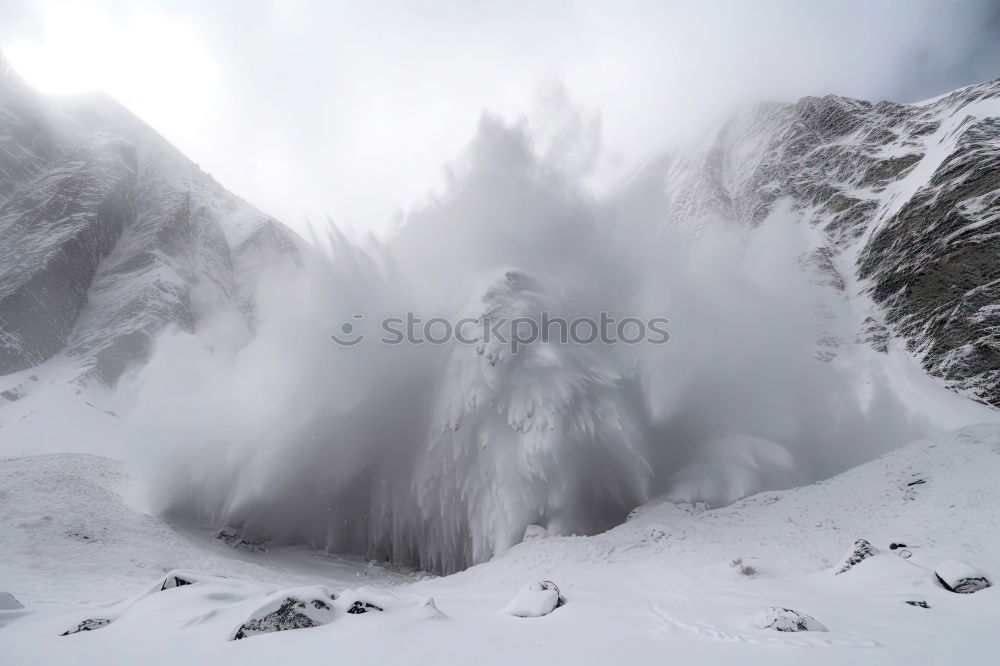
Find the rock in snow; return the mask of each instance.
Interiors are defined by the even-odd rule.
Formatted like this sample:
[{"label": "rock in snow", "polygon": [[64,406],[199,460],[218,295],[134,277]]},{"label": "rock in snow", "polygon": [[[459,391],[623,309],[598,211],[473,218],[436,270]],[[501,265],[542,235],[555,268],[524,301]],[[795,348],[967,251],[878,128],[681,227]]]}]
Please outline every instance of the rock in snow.
[{"label": "rock in snow", "polygon": [[818,631],[827,631],[826,627],[809,615],[790,609],[779,607],[769,607],[754,619],[754,625],[760,629],[770,629],[783,632]]},{"label": "rock in snow", "polygon": [[161,591],[193,584],[199,582],[202,576],[194,572],[190,572],[181,570],[173,570],[166,575],[160,587]]},{"label": "rock in snow", "polygon": [[836,568],[835,575],[847,572],[864,560],[874,556],[875,553],[871,543],[864,539],[859,538],[855,542],[854,546],[850,552],[846,554],[838,564]]},{"label": "rock in snow", "polygon": [[325,597],[316,595],[284,595],[259,609],[238,628],[234,634],[232,640],[238,640],[260,634],[314,627],[330,622],[333,618],[334,610],[332,604],[333,594]]},{"label": "rock in snow", "polygon": [[61,636],[66,636],[82,632],[95,630],[105,627],[111,623],[111,619],[103,618],[92,618],[81,621],[77,626],[62,633]]},{"label": "rock in snow", "polygon": [[960,561],[952,559],[943,562],[936,567],[935,572],[937,578],[946,589],[953,592],[963,594],[973,593],[991,586],[991,584],[987,578],[972,567]]},{"label": "rock in snow", "polygon": [[369,602],[364,602],[359,600],[354,602],[346,612],[349,614],[363,614],[372,611],[382,612],[384,609],[376,605]]},{"label": "rock in snow", "polygon": [[564,603],[558,587],[552,581],[543,581],[523,587],[508,604],[504,612],[519,617],[540,617],[550,613]]}]

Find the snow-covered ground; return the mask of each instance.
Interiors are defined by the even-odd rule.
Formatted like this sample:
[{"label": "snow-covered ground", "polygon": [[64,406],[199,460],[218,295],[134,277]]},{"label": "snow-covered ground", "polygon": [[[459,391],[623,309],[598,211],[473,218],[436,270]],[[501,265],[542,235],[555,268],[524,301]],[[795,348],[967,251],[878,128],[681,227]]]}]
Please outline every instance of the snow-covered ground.
[{"label": "snow-covered ground", "polygon": [[121,459],[126,449],[122,435],[122,419],[116,409],[114,391],[98,381],[89,382],[75,381],[85,369],[85,363],[61,353],[45,363],[0,377],[0,456],[15,456],[62,452],[78,452],[97,453]]},{"label": "snow-covered ground", "polygon": [[[996,586],[971,594],[950,593],[935,581],[934,567],[955,558],[996,582],[1000,567],[1000,426],[983,424],[910,445],[829,480],[794,490],[762,493],[720,509],[655,502],[638,509],[627,523],[598,536],[534,538],[483,564],[443,579],[395,571],[355,560],[296,550],[247,551],[226,545],[208,533],[184,531],[130,508],[126,495],[127,478],[117,461],[85,454],[57,454],[0,460],[1,533],[0,590],[12,593],[26,608],[0,611],[0,661],[4,663],[289,663],[300,660],[400,663],[850,663],[989,663],[995,651],[1000,595]],[[242,624],[291,597],[317,600],[317,627],[231,639]],[[545,617],[517,618],[502,611],[524,585],[546,580],[557,583],[566,603]],[[813,616],[827,631],[785,633],[755,627],[756,617],[773,605]],[[837,576],[836,565],[859,537],[870,541],[877,554]],[[195,584],[161,590],[166,573],[175,568]],[[87,620],[112,620],[101,628],[60,637]],[[346,612],[356,600],[380,607],[361,615]],[[746,576],[732,562],[738,558],[757,572]],[[891,542],[907,544],[905,549],[889,550]]]}]

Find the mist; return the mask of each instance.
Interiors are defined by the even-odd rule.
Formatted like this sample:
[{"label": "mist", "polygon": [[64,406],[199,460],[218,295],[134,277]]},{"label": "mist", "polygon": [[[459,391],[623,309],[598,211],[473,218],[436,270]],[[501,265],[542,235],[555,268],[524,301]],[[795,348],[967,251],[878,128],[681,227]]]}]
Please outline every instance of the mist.
[{"label": "mist", "polygon": [[316,0],[257,0],[209,3],[187,0],[122,3],[115,0],[8,0],[0,4],[0,41],[16,70],[44,90],[63,93],[89,89],[106,90],[231,189],[300,231],[330,215],[341,226],[387,235],[396,229],[400,217],[443,188],[441,169],[471,137],[484,108],[512,119],[544,109],[552,84],[564,86],[599,119],[605,149],[588,180],[606,190],[620,186],[640,163],[677,144],[693,140],[744,105],[762,100],[793,101],[805,95],[839,94],[870,100],[916,101],[995,77],[1000,70],[998,8],[988,0],[890,2],[886,0],[829,3],[708,1],[546,2],[463,3],[443,2],[328,2]]},{"label": "mist", "polygon": [[[442,191],[414,210],[389,240],[355,239],[331,226],[297,269],[278,265],[259,280],[253,331],[239,312],[216,308],[210,288],[198,296],[204,324],[192,333],[174,330],[160,336],[150,362],[120,383],[138,501],[149,510],[201,526],[240,528],[248,538],[303,544],[448,573],[486,560],[519,542],[529,524],[543,525],[550,534],[593,534],[622,522],[631,509],[655,497],[720,506],[759,491],[820,480],[917,438],[986,414],[922,375],[900,372],[901,350],[886,355],[854,342],[857,305],[825,283],[803,259],[817,244],[817,232],[781,204],[760,227],[720,218],[695,235],[663,216],[669,195],[655,166],[638,173],[626,185],[598,195],[587,185],[601,153],[600,125],[581,121],[587,114],[560,101],[544,121],[483,116],[473,138],[449,165]],[[533,342],[516,352],[485,336],[489,319],[540,316],[543,312],[565,317],[663,318],[670,321],[667,344]],[[474,344],[385,344],[378,341],[379,321],[406,313],[474,321]],[[331,339],[348,322],[367,337],[346,347]],[[820,339],[841,339],[833,359],[823,355]]]}]

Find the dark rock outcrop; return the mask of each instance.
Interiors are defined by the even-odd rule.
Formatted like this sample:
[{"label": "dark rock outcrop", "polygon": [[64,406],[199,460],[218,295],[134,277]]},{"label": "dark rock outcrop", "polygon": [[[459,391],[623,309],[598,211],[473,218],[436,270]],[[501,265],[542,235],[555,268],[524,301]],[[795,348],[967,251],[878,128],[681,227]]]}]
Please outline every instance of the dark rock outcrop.
[{"label": "dark rock outcrop", "polygon": [[964,594],[974,593],[991,586],[990,581],[982,574],[972,567],[958,560],[948,560],[938,565],[935,569],[935,574],[937,579],[945,589],[955,593]]},{"label": "dark rock outcrop", "polygon": [[384,609],[370,602],[364,602],[359,600],[354,602],[348,609],[346,612],[349,614],[364,614],[370,611],[382,612]]},{"label": "dark rock outcrop", "polygon": [[292,232],[230,193],[137,118],[104,94],[51,99],[35,92],[12,71],[0,78],[0,375],[34,366],[62,352],[81,361],[82,378],[92,377],[112,385],[129,365],[143,359],[153,338],[171,323],[190,331],[199,316],[192,302],[194,290],[230,304],[253,324],[252,285],[266,261],[298,261],[302,244]]},{"label": "dark rock outcrop", "polygon": [[282,599],[274,609],[273,604],[261,609],[240,626],[233,635],[232,640],[239,640],[259,634],[316,627],[331,621],[334,610],[328,600],[317,598],[301,598],[294,596],[289,596]]},{"label": "dark rock outcrop", "polygon": [[852,569],[866,559],[874,556],[875,552],[870,542],[864,539],[857,539],[852,548],[841,560],[836,567],[835,572],[835,576],[844,573]]},{"label": "dark rock outcrop", "polygon": [[882,312],[864,324],[859,336],[881,352],[890,336],[900,337],[928,372],[983,402],[1000,405],[1000,252],[1000,80],[961,89],[923,104],[873,103],[830,95],[822,98],[805,98],[794,104],[767,103],[752,107],[722,127],[703,151],[673,160],[666,174],[671,219],[697,229],[720,218],[755,225],[762,223],[780,199],[790,199],[793,209],[821,230],[826,239],[818,250],[855,260],[855,276]]},{"label": "dark rock outcrop", "polygon": [[107,626],[113,621],[106,618],[93,618],[81,621],[77,626],[62,633],[60,636],[66,636],[82,632],[91,631],[99,629]]}]

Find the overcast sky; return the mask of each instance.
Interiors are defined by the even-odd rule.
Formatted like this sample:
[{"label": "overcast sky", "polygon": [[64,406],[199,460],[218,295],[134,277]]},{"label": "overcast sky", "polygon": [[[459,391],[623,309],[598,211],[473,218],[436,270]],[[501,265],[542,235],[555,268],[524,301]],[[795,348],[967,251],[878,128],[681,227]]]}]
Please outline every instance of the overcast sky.
[{"label": "overcast sky", "polygon": [[745,2],[572,2],[535,0],[527,2],[354,2],[274,0],[67,0],[0,0],[0,43],[16,68],[37,87],[54,93],[103,88],[151,124],[229,188],[299,229],[304,218],[328,213],[338,222],[360,229],[386,230],[397,211],[419,200],[439,180],[442,167],[472,135],[484,109],[513,119],[525,115],[537,127],[568,115],[601,130],[604,172],[623,173],[666,146],[689,140],[739,104],[763,98],[785,100],[831,92],[877,100],[914,101],[1000,75],[1000,3],[987,1]]}]

